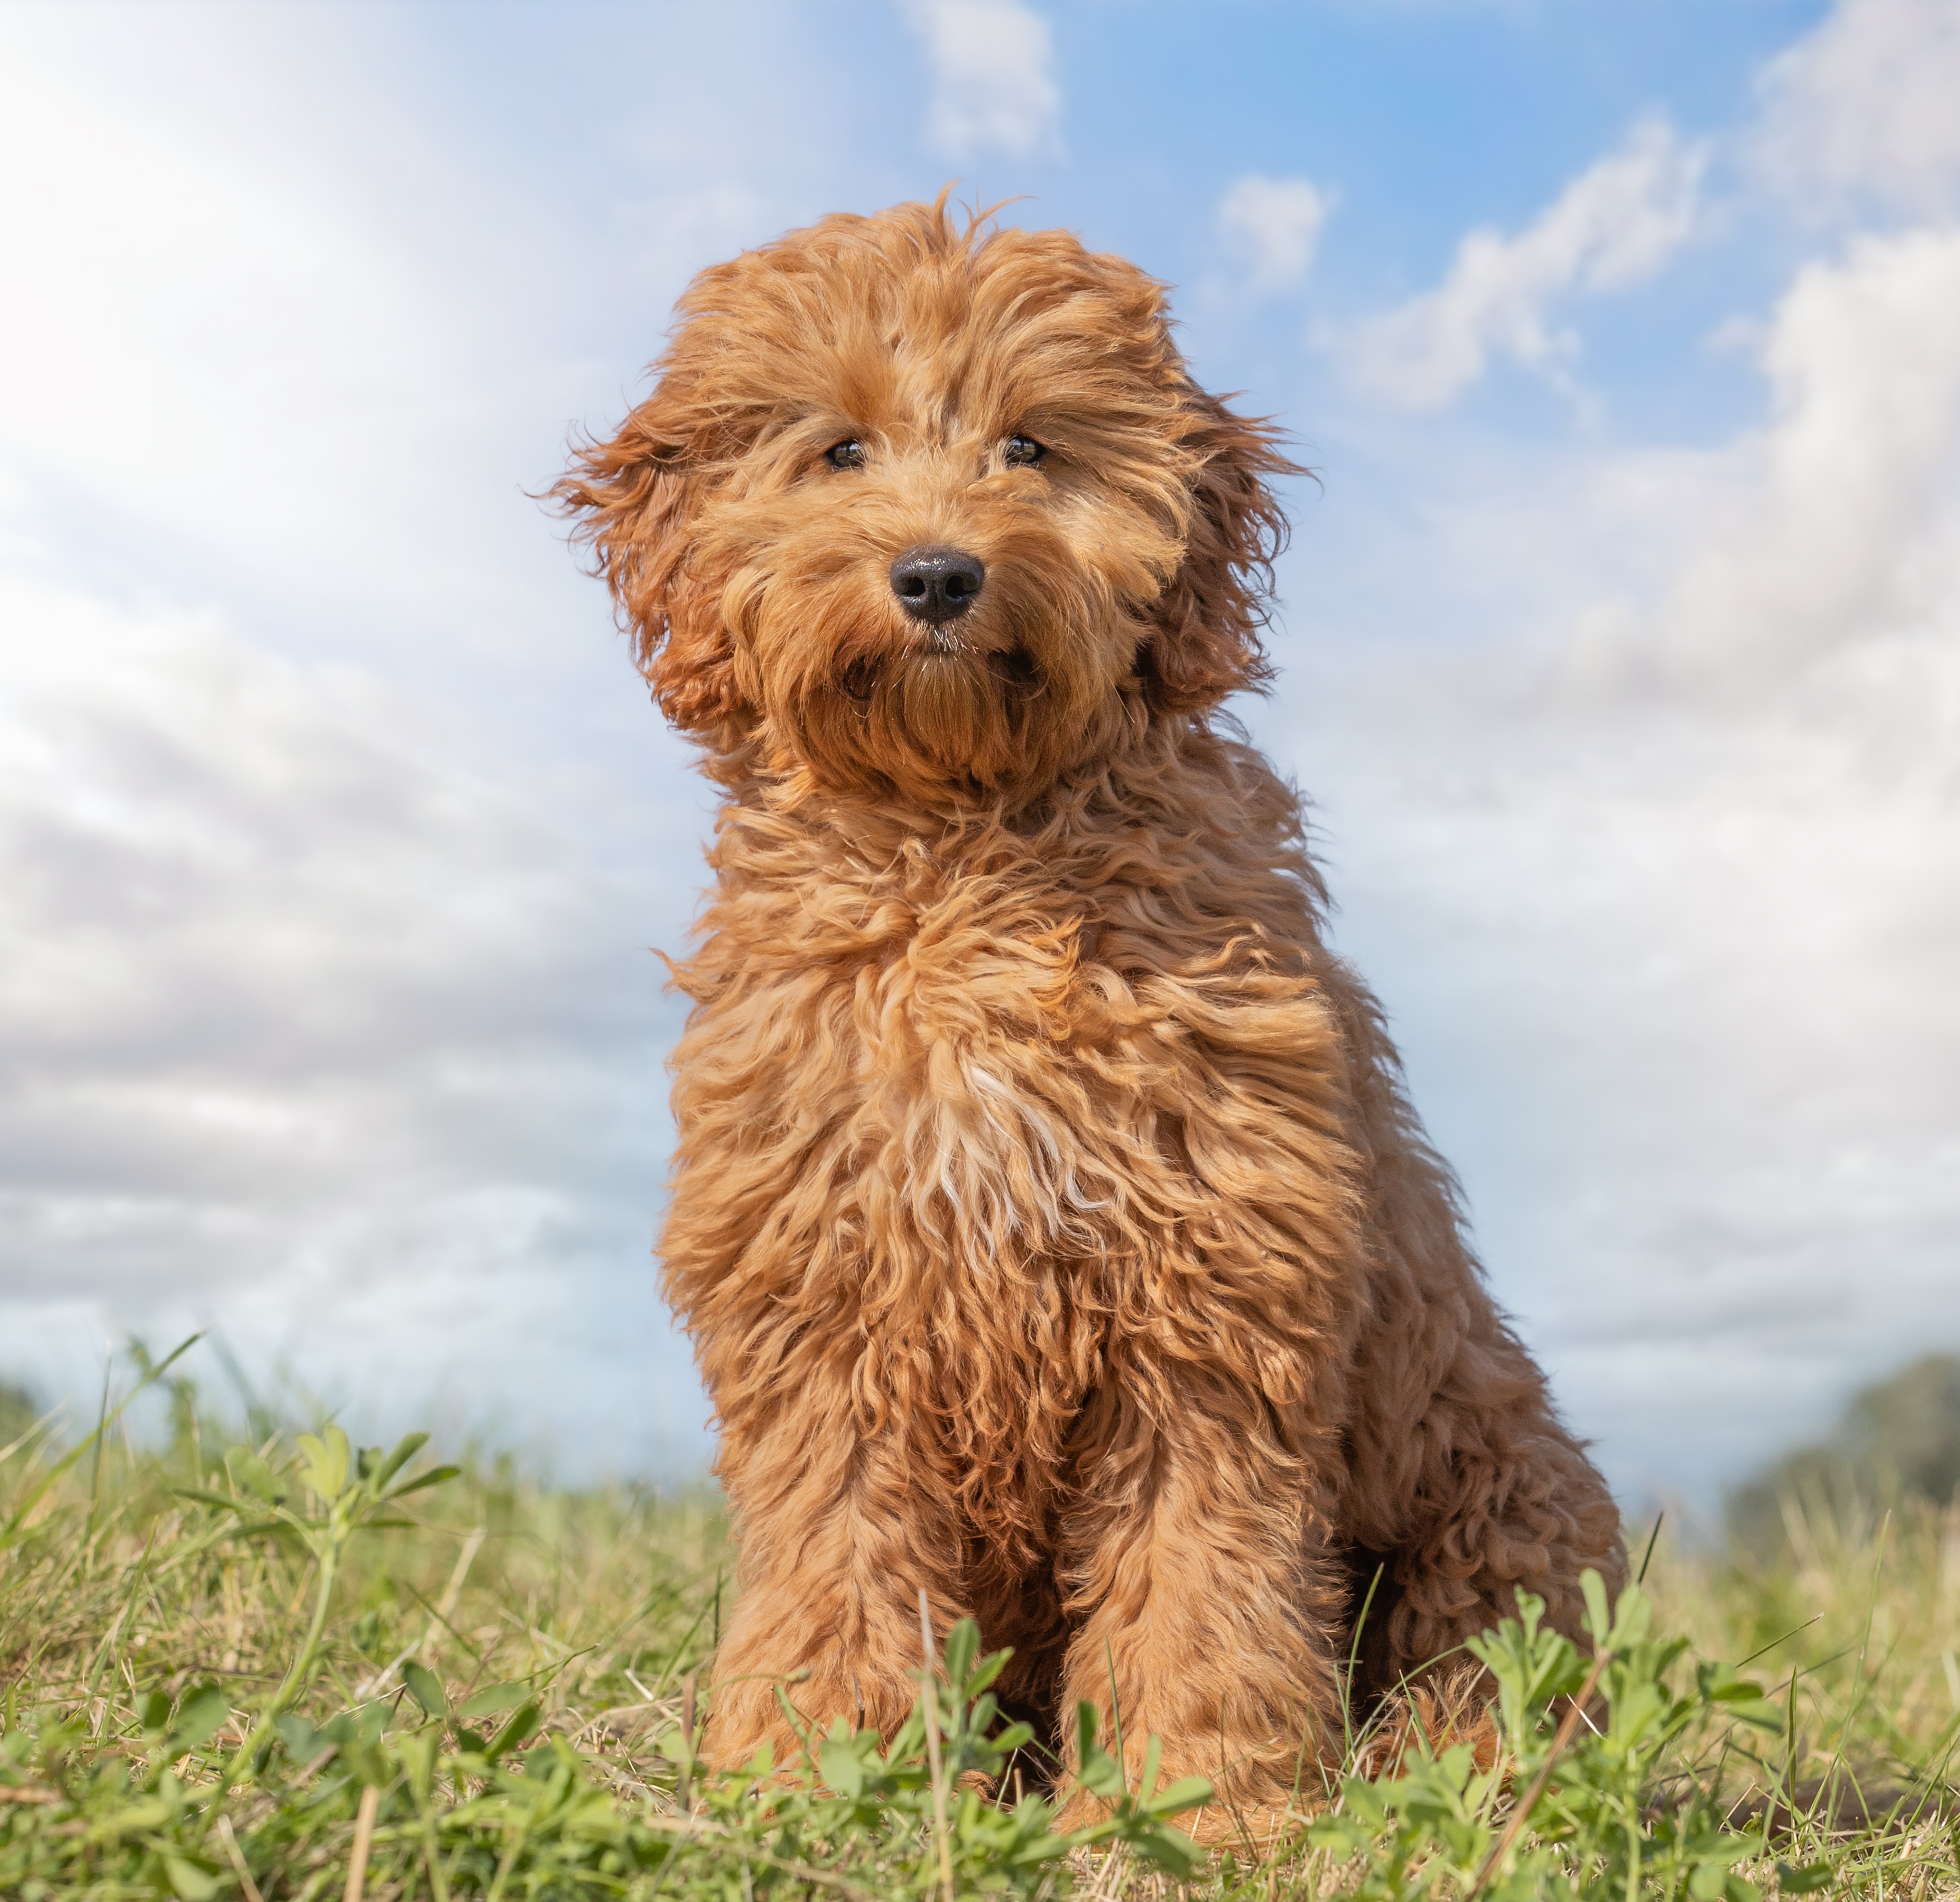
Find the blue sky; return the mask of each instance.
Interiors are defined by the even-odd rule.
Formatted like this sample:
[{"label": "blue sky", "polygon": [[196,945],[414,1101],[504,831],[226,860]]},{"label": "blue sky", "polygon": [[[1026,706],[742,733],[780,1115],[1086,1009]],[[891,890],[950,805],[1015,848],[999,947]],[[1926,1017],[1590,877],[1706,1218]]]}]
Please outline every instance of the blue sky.
[{"label": "blue sky", "polygon": [[682,1472],[703,1457],[702,1402],[651,1287],[674,1010],[647,947],[678,946],[698,890],[707,801],[645,701],[600,596],[533,501],[574,428],[616,421],[693,270],[822,212],[959,189],[1128,255],[1168,281],[1199,374],[1286,423],[1320,479],[1293,487],[1274,694],[1245,717],[1312,800],[1341,935],[1390,1007],[1424,1115],[1463,1174],[1493,1281],[1626,1493],[1710,1490],[1825,1415],[1859,1379],[1960,1334],[1960,0],[1377,0],[1282,5],[964,0],[765,5],[14,5],[0,17],[0,1364],[56,1395],[88,1392],[116,1341],[208,1325],[377,1426],[429,1423],[542,1444],[568,1466]]}]

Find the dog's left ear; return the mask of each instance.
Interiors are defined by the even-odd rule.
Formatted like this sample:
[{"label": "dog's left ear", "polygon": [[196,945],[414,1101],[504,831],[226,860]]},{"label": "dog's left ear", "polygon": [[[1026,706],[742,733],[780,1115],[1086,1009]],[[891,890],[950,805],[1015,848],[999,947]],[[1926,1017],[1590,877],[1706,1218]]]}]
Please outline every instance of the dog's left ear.
[{"label": "dog's left ear", "polygon": [[1284,545],[1288,525],[1265,481],[1272,476],[1305,472],[1278,451],[1277,431],[1265,421],[1236,416],[1217,399],[1194,388],[1188,397],[1190,426],[1181,445],[1198,462],[1190,484],[1192,506],[1182,564],[1150,611],[1153,630],[1139,650],[1138,666],[1151,706],[1168,714],[1196,711],[1215,705],[1233,692],[1263,681],[1270,673],[1258,635],[1268,616],[1274,561]]},{"label": "dog's left ear", "polygon": [[571,469],[549,492],[563,512],[575,519],[574,536],[590,545],[635,648],[635,657],[663,714],[681,730],[711,743],[722,736],[747,705],[737,683],[733,646],[721,611],[721,587],[689,564],[690,530],[712,476],[707,472],[694,410],[667,378],[628,418],[611,441],[591,443],[575,453]]}]

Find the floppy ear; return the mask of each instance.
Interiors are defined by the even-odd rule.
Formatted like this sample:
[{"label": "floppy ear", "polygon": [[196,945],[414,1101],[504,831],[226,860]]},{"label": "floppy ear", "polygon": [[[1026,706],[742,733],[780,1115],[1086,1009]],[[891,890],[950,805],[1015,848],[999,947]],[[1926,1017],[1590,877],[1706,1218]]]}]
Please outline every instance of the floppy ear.
[{"label": "floppy ear", "polygon": [[658,705],[676,727],[698,738],[711,739],[743,711],[745,702],[736,682],[733,645],[720,610],[720,587],[691,568],[689,533],[708,477],[685,422],[685,409],[663,387],[632,413],[612,441],[590,443],[574,454],[572,468],[549,491],[562,513],[577,517],[573,537],[590,545]]},{"label": "floppy ear", "polygon": [[1152,631],[1139,650],[1138,665],[1150,705],[1165,713],[1195,711],[1216,705],[1235,690],[1259,683],[1270,674],[1258,635],[1269,615],[1273,561],[1284,545],[1288,525],[1265,482],[1268,476],[1304,473],[1278,451],[1272,426],[1233,414],[1220,399],[1193,388],[1187,413],[1191,425],[1182,445],[1198,464],[1190,482],[1192,507],[1182,565],[1151,609]]}]

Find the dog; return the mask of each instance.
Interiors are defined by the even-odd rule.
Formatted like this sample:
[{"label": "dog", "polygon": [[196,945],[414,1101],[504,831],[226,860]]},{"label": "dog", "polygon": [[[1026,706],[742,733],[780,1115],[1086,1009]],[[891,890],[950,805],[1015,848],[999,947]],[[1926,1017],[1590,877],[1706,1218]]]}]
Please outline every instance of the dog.
[{"label": "dog", "polygon": [[693,1008],[673,1058],[677,1143],[660,1252],[665,1295],[690,1334],[720,1432],[718,1465],[740,1543],[739,1595],[718,1654],[706,1754],[724,1766],[800,1753],[781,1695],[810,1722],[896,1728],[915,1700],[923,1593],[935,1635],[965,1615],[1013,1655],[1001,1689],[1068,1757],[1061,1721],[1087,1701],[1137,1770],[1153,1735],[1166,1773],[1212,1780],[1211,1826],[1284,1818],[1307,1764],[1339,1764],[1352,1718],[1537,1593],[1553,1625],[1578,1630],[1582,1570],[1624,1579],[1618,1513],[1481,1278],[1450,1175],[1424,1139],[1374,999],[1324,943],[1325,888],[1306,850],[1300,802],[1223,709],[1268,676],[1262,642],[1285,523],[1268,482],[1293,470],[1275,430],[1198,388],[1175,346],[1162,283],[1068,235],[953,218],[944,196],[868,217],[834,215],[698,275],[642,401],[609,439],[584,443],[555,492],[609,585],[654,698],[721,795],[697,949],[673,972]]}]

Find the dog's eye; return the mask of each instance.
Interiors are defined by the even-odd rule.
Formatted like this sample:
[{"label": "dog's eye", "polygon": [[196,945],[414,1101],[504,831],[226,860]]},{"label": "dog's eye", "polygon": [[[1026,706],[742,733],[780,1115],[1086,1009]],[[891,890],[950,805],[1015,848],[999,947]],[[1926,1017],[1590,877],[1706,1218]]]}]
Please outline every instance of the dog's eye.
[{"label": "dog's eye", "polygon": [[861,444],[855,439],[848,439],[834,444],[825,452],[825,460],[833,467],[842,469],[861,468],[865,463],[865,454]]},{"label": "dog's eye", "polygon": [[1046,453],[1045,447],[1025,434],[1017,434],[1008,440],[1003,451],[1004,460],[1010,466],[1034,466],[1042,461]]}]

